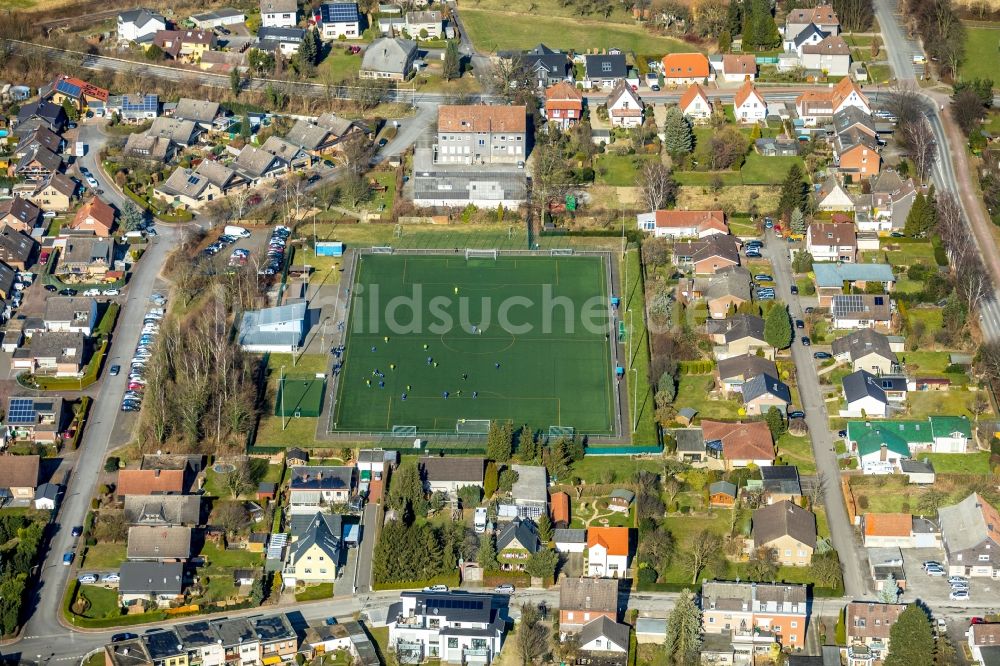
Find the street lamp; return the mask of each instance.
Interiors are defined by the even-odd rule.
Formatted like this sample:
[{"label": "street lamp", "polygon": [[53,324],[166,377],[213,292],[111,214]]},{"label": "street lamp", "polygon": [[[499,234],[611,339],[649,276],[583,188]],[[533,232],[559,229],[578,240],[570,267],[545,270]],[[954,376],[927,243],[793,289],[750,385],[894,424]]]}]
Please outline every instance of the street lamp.
[{"label": "street lamp", "polygon": [[283,377],[285,365],[282,365],[280,370],[279,381],[279,386],[280,406],[281,414],[282,432],[286,429],[284,398],[283,383]]},{"label": "street lamp", "polygon": [[638,396],[637,375],[638,369],[634,367],[632,369],[634,377],[632,392],[633,392],[633,421],[632,434],[635,434],[637,427],[638,416],[637,411],[637,394]]}]

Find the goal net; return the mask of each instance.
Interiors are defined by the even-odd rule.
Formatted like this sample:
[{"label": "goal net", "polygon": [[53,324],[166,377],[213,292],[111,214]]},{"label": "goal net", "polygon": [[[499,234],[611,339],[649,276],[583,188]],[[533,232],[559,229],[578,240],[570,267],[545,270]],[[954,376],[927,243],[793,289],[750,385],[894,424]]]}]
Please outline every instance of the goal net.
[{"label": "goal net", "polygon": [[571,256],[574,254],[574,250],[571,248],[561,248],[557,249],[550,249],[550,256]]},{"label": "goal net", "polygon": [[554,438],[567,437],[572,438],[575,433],[575,428],[570,426],[563,426],[551,425],[548,433],[550,438]]},{"label": "goal net", "polygon": [[491,422],[489,419],[459,419],[456,423],[456,432],[460,434],[488,434]]},{"label": "goal net", "polygon": [[393,437],[414,437],[417,433],[417,427],[412,425],[393,425],[391,433]]},{"label": "goal net", "polygon": [[465,254],[466,260],[473,259],[490,259],[497,260],[499,253],[498,249],[481,250],[483,249],[466,249]]},{"label": "goal net", "polygon": [[371,248],[372,254],[392,254],[394,249],[390,246],[375,246]]}]

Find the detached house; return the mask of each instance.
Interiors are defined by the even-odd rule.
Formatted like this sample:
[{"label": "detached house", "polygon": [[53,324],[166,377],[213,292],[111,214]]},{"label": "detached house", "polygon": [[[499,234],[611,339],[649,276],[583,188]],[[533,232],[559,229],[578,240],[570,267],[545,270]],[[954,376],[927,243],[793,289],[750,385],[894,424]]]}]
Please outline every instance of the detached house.
[{"label": "detached house", "polygon": [[153,44],[162,50],[165,55],[175,60],[194,63],[199,62],[203,54],[215,46],[215,33],[210,30],[161,30],[154,35]]},{"label": "detached house", "polygon": [[15,195],[13,198],[0,201],[0,226],[7,227],[22,233],[31,234],[40,223],[42,212],[34,203]]},{"label": "detached house", "polygon": [[831,120],[834,114],[848,107],[855,106],[867,114],[871,114],[871,105],[868,99],[851,78],[845,77],[831,89],[804,91],[796,100],[796,110],[805,126],[813,126]]},{"label": "detached house", "polygon": [[862,329],[832,341],[832,353],[837,360],[850,362],[852,370],[865,370],[876,375],[888,374],[898,372],[899,368],[898,358],[892,349],[887,336],[871,329]]},{"label": "detached house", "polygon": [[880,170],[881,162],[877,140],[860,129],[853,128],[844,132],[837,134],[834,140],[834,148],[838,170],[847,178],[861,179],[872,176],[877,176]]},{"label": "detached house", "polygon": [[14,168],[14,175],[31,182],[38,182],[46,180],[61,170],[63,163],[61,156],[38,143],[34,143],[17,162]]},{"label": "detached house", "polygon": [[324,3],[320,5],[315,16],[317,25],[320,29],[321,38],[325,40],[335,40],[342,37],[346,39],[357,39],[361,37],[360,18],[357,2],[334,2],[332,3]]},{"label": "detached house", "polygon": [[721,77],[724,83],[734,83],[751,82],[755,80],[757,72],[757,67],[756,58],[752,55],[746,54],[742,55],[730,54],[724,54],[721,60]]},{"label": "detached house", "polygon": [[135,42],[142,43],[151,42],[153,36],[156,32],[167,29],[167,21],[161,14],[144,8],[138,8],[119,13],[117,17],[117,32],[119,41]]},{"label": "detached house", "polygon": [[109,97],[109,91],[83,80],[66,75],[60,75],[51,83],[41,88],[39,92],[40,98],[44,99],[61,106],[66,101],[81,112],[85,111],[90,103],[95,102],[107,104]]},{"label": "detached house", "polygon": [[786,499],[755,510],[752,517],[752,534],[754,549],[767,548],[773,552],[776,560],[783,566],[809,566],[817,542],[816,519],[813,513]]},{"label": "detached house", "polygon": [[[183,598],[184,582],[183,562],[137,562],[125,561],[120,566],[120,581],[118,589],[119,601],[125,606],[130,606],[138,602],[151,602],[160,607],[169,607],[171,603]],[[179,642],[176,635],[171,630],[175,647]],[[136,639],[140,646],[145,645],[142,640]],[[151,660],[142,664],[151,664]],[[115,642],[115,647],[122,644]]]},{"label": "detached house", "polygon": [[761,353],[766,358],[773,358],[774,351],[770,344],[764,339],[764,320],[756,315],[739,314],[724,320],[709,319],[706,323],[707,332],[714,343],[719,345],[714,352],[716,359],[720,360],[740,355]]},{"label": "detached house", "polygon": [[493,595],[449,592],[442,593],[402,592],[399,601],[390,605],[388,614],[389,646],[406,663],[417,663],[429,659],[438,659],[442,662],[489,664],[500,654],[505,628],[504,614],[495,605]]},{"label": "detached house", "polygon": [[[0,458],[0,491],[7,492],[8,496],[16,500],[34,500],[38,485],[40,457],[36,455],[20,455],[2,454]],[[31,398],[12,398],[11,401],[24,400],[31,402]],[[17,424],[16,416],[14,421],[6,420],[8,425]]]},{"label": "detached house", "polygon": [[693,83],[687,89],[680,99],[678,105],[683,114],[689,119],[695,121],[705,121],[711,117],[713,107],[707,93],[700,83]]},{"label": "detached house", "polygon": [[716,273],[725,267],[740,265],[739,248],[739,243],[732,235],[715,234],[695,241],[684,241],[673,244],[673,259],[679,266],[693,268],[695,274],[708,275]]},{"label": "detached house", "polygon": [[588,546],[587,557],[587,575],[597,577],[624,578],[628,576],[628,567],[630,551],[629,536],[629,529],[624,527],[590,527],[587,531]]},{"label": "detached house", "polygon": [[94,197],[82,206],[69,224],[69,228],[76,231],[93,233],[96,237],[105,238],[109,237],[114,226],[115,220],[115,209],[98,197]]},{"label": "detached house", "polygon": [[502,570],[513,571],[523,571],[529,557],[540,550],[541,544],[535,524],[531,521],[515,518],[501,529],[496,538],[496,548],[498,562]]},{"label": "detached house", "polygon": [[728,470],[747,467],[752,464],[758,467],[772,465],[774,460],[774,445],[772,435],[765,422],[757,421],[746,423],[732,423],[706,420],[702,420],[701,424],[703,441],[709,458],[722,460],[721,466]]},{"label": "detached house", "polygon": [[118,500],[123,501],[126,497],[136,495],[143,496],[173,494],[183,494],[186,488],[185,474],[183,470],[162,470],[158,469],[136,470],[123,469],[118,472],[115,494]]},{"label": "detached house", "polygon": [[612,54],[608,55],[588,55],[584,56],[585,68],[585,74],[584,87],[588,89],[596,88],[609,89],[619,80],[627,78],[628,72],[625,56],[620,54]]},{"label": "detached house", "polygon": [[842,410],[842,415],[858,417],[863,415],[868,417],[885,418],[888,414],[889,399],[886,390],[892,386],[890,379],[877,377],[864,370],[859,370],[844,377],[842,381],[844,394],[847,405],[846,410]]},{"label": "detached house", "polygon": [[359,74],[359,78],[383,79],[401,82],[409,78],[413,70],[413,65],[417,52],[416,41],[390,38],[381,38],[375,40],[365,49]]},{"label": "detached house", "polygon": [[986,623],[972,624],[967,631],[969,649],[975,664],[986,666],[993,666],[1000,662],[1000,627],[1000,623],[990,622]]},{"label": "detached house", "polygon": [[854,200],[841,183],[836,177],[830,175],[824,182],[816,193],[817,208],[821,211],[854,211],[856,204]]},{"label": "detached house", "polygon": [[114,243],[113,239],[81,236],[72,236],[66,239],[61,258],[55,272],[63,281],[80,282],[92,282],[105,280],[113,262]]},{"label": "detached house", "polygon": [[767,104],[763,97],[754,86],[752,82],[748,81],[736,92],[734,99],[734,112],[736,120],[741,123],[754,123],[764,121],[767,114]]},{"label": "detached house", "polygon": [[869,284],[878,284],[886,294],[894,291],[896,280],[892,268],[889,264],[858,263],[815,263],[812,265],[819,304],[822,307],[830,307],[834,297],[842,295],[845,289],[857,291],[864,291]]},{"label": "detached house", "polygon": [[747,415],[766,415],[772,406],[776,408],[783,414],[786,412],[791,400],[790,388],[778,378],[765,373],[750,378],[743,384],[741,393],[744,407]]},{"label": "detached house", "polygon": [[606,106],[612,127],[634,128],[642,125],[644,105],[639,96],[625,80],[619,80],[614,84],[606,102]]},{"label": "detached house", "polygon": [[957,504],[939,508],[938,515],[950,575],[985,577],[996,577],[1000,571],[1000,513],[978,493],[973,493]]},{"label": "detached house", "polygon": [[817,44],[805,44],[800,48],[801,62],[806,69],[816,69],[824,72],[830,76],[847,76],[850,72],[851,55],[849,47],[844,39],[838,35],[828,35]]},{"label": "detached house", "polygon": [[265,181],[275,179],[289,171],[289,164],[282,158],[261,148],[250,145],[245,145],[231,166],[253,187]]},{"label": "detached house", "polygon": [[74,377],[79,374],[84,362],[87,349],[85,337],[80,333],[39,331],[32,335],[28,346],[15,350],[10,365],[17,370],[24,370],[42,375],[61,377]]},{"label": "detached house", "polygon": [[638,228],[659,238],[686,239],[703,238],[717,234],[728,235],[729,231],[723,210],[692,211],[688,210],[657,210],[649,213],[642,213],[637,216]]},{"label": "detached house", "polygon": [[485,458],[447,457],[436,456],[419,458],[418,465],[424,482],[424,486],[428,493],[442,492],[455,499],[460,488],[468,486],[482,486],[484,480]]},{"label": "detached house", "polygon": [[295,27],[298,21],[297,14],[298,7],[296,0],[260,0],[260,7],[261,23],[262,27]]},{"label": "detached house", "polygon": [[734,356],[719,360],[716,365],[716,374],[719,386],[728,395],[738,394],[742,392],[742,388],[746,381],[756,376],[767,374],[773,376],[778,376],[777,368],[773,360],[755,354],[748,353]]},{"label": "detached house", "polygon": [[299,119],[285,137],[285,141],[300,147],[311,154],[316,156],[333,153],[340,149],[340,144],[352,137],[364,135],[367,130],[363,125],[355,121],[340,117],[333,113],[329,112],[321,115],[314,121]]},{"label": "detached house", "polygon": [[912,177],[904,181],[893,168],[879,172],[871,182],[872,210],[870,227],[863,230],[870,231],[888,232],[902,230],[905,226],[905,222],[915,200],[917,191]]},{"label": "detached house", "polygon": [[751,276],[749,271],[741,266],[735,266],[723,269],[708,279],[708,284],[704,294],[710,317],[714,319],[723,319],[730,315],[741,305],[751,301]]},{"label": "detached house", "polygon": [[353,491],[355,466],[312,466],[310,467],[293,467],[291,471],[290,494],[290,512],[294,514],[299,513],[314,513],[321,510],[324,505],[347,503]]},{"label": "detached house", "polygon": [[527,70],[531,72],[537,83],[537,87],[544,89],[561,82],[573,83],[573,77],[571,63],[567,54],[561,51],[554,50],[541,43],[529,50],[522,52],[508,52],[499,54],[502,59],[519,59]]},{"label": "detached house", "polygon": [[180,120],[185,120],[193,122],[202,130],[213,130],[216,120],[220,115],[220,104],[216,102],[186,98],[180,98],[173,113],[173,118]]},{"label": "detached house", "polygon": [[159,198],[174,206],[183,206],[196,209],[206,203],[225,196],[231,192],[248,186],[248,181],[243,175],[217,161],[205,159],[194,169],[177,168],[164,183],[154,188],[154,194]]},{"label": "detached house", "polygon": [[894,304],[888,296],[867,294],[847,294],[833,296],[831,300],[831,312],[834,322],[834,328],[845,329],[874,328],[885,331],[890,329]]},{"label": "detached house", "polygon": [[814,7],[791,10],[786,18],[784,30],[784,36],[785,40],[792,39],[811,25],[828,34],[839,34],[840,30],[839,18],[831,5],[822,5]]},{"label": "detached house", "polygon": [[857,235],[853,224],[847,223],[823,223],[815,222],[809,225],[806,236],[806,251],[810,253],[816,261],[825,261],[853,263],[856,259],[857,249]]},{"label": "detached house", "polygon": [[573,84],[561,81],[545,89],[545,114],[548,121],[555,124],[558,128],[564,130],[570,128],[582,119],[583,107],[583,95]]},{"label": "detached house", "polygon": [[0,228],[0,261],[15,269],[23,271],[32,263],[37,245],[36,241],[28,235],[9,227]]},{"label": "detached house", "polygon": [[664,56],[662,60],[663,75],[666,85],[674,86],[705,82],[714,79],[707,57],[700,53],[671,53]]},{"label": "detached house", "polygon": [[311,519],[308,528],[289,546],[286,564],[282,572],[283,582],[288,586],[294,586],[298,584],[332,583],[336,581],[342,550],[342,524],[340,515],[316,512]]},{"label": "detached house", "polygon": [[77,184],[63,173],[53,173],[46,179],[38,184],[30,196],[31,201],[40,208],[45,211],[65,212],[71,207],[76,197]]},{"label": "detached house", "polygon": [[443,24],[442,12],[434,10],[426,10],[424,11],[413,11],[405,13],[405,21],[404,26],[407,33],[412,37],[418,37],[421,39],[441,39],[443,32],[442,28]]}]

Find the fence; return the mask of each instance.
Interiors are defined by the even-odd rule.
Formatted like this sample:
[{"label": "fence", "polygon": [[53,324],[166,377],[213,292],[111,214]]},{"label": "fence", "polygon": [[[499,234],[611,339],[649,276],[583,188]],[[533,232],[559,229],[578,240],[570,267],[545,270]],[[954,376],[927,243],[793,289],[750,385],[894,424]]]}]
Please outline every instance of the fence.
[{"label": "fence", "polygon": [[[357,249],[358,254],[402,254],[430,256],[439,255],[465,255],[466,248],[455,248],[451,249],[439,248],[404,248],[383,246],[368,248]],[[528,256],[544,257],[551,258],[553,249],[535,250],[523,250],[497,249],[496,251],[499,257],[510,256],[515,256],[519,257]],[[587,256],[610,257],[613,253],[608,250],[589,250],[572,248],[572,256]]]}]

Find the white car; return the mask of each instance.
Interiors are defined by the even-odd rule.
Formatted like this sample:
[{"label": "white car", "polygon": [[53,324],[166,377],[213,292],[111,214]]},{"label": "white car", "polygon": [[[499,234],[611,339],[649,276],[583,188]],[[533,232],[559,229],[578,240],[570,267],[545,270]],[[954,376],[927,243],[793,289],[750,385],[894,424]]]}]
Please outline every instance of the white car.
[{"label": "white car", "polygon": [[448,586],[444,585],[434,585],[432,586],[424,587],[423,592],[439,593],[448,592],[449,590]]},{"label": "white car", "polygon": [[940,577],[945,576],[946,572],[943,568],[928,567],[925,572],[930,576],[936,577]]},{"label": "white car", "polygon": [[969,590],[953,590],[949,596],[949,600],[957,600],[966,601],[970,599]]},{"label": "white car", "polygon": [[102,293],[102,295],[107,296],[117,296],[121,293],[119,289],[115,288],[105,289]]},{"label": "white car", "polygon": [[82,296],[88,297],[92,297],[100,295],[100,290],[95,288],[91,288],[84,291]]},{"label": "white car", "polygon": [[81,584],[94,584],[98,582],[98,577],[93,574],[86,574],[79,577],[78,580]]},{"label": "white car", "polygon": [[118,573],[110,573],[101,577],[101,582],[106,583],[116,583],[120,582],[120,577]]}]

